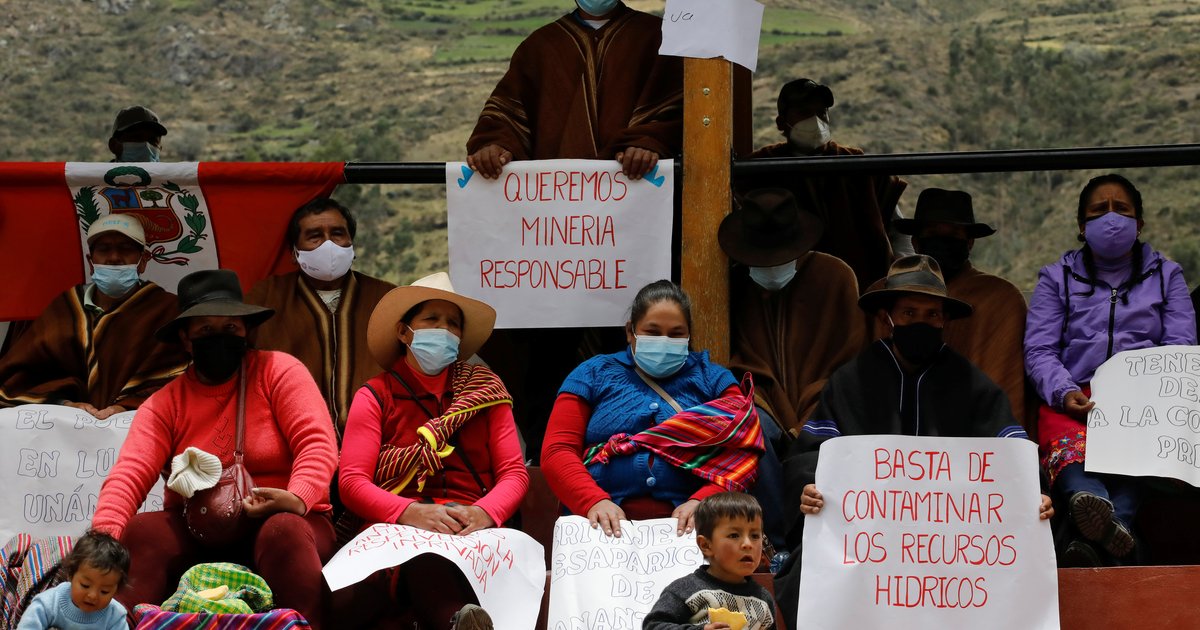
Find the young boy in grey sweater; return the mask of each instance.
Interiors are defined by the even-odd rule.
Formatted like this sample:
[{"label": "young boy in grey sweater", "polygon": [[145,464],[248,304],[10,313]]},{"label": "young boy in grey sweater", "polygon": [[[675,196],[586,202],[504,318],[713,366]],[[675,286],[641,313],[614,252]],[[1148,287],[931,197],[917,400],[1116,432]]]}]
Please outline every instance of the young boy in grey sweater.
[{"label": "young boy in grey sweater", "polygon": [[698,544],[708,564],[668,585],[643,623],[643,630],[775,630],[774,603],[769,592],[748,577],[758,568],[761,557],[763,544],[762,510],[756,499],[748,494],[726,491],[704,499],[696,510],[695,517]]}]

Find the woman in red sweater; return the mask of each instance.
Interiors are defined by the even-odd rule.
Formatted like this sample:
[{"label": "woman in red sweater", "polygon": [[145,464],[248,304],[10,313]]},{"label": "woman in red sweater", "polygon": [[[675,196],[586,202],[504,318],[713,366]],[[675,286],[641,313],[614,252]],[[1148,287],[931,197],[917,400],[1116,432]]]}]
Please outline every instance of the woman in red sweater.
[{"label": "woman in red sweater", "polygon": [[[209,270],[186,275],[179,283],[180,315],[155,333],[163,343],[180,343],[193,360],[188,369],[145,402],[138,410],[114,467],[102,486],[92,527],[118,537],[131,553],[129,585],[116,596],[128,609],[139,603],[161,603],[175,591],[182,572],[200,562],[230,561],[252,566],[272,588],[277,606],[299,610],[315,628],[321,627],[326,594],[320,568],[334,551],[334,535],[330,517],[329,488],[337,463],[336,440],[327,408],[308,370],[296,359],[284,353],[248,349],[247,332],[273,315],[273,310],[243,303],[237,275],[228,270]],[[244,464],[256,486],[243,505],[253,527],[250,534],[225,546],[203,546],[189,531],[183,515],[183,496],[169,489],[165,493],[163,511],[135,514],[157,479],[186,448],[195,447],[219,458],[226,466],[232,462],[237,421],[239,370],[245,373],[244,426]]]},{"label": "woman in red sweater", "polygon": [[[339,494],[347,509],[367,523],[397,523],[437,532],[462,535],[501,525],[516,513],[528,484],[508,392],[499,378],[486,367],[465,362],[490,337],[496,311],[484,303],[454,293],[447,274],[437,273],[390,292],[376,306],[368,325],[368,346],[385,371],[367,382],[353,400],[345,427],[339,477]],[[409,611],[424,628],[445,628],[456,611],[477,601],[471,588],[452,562],[426,554],[399,566],[390,576],[396,603]],[[458,629],[485,628],[472,619],[459,618]],[[386,582],[382,574],[362,587],[370,590]]]}]

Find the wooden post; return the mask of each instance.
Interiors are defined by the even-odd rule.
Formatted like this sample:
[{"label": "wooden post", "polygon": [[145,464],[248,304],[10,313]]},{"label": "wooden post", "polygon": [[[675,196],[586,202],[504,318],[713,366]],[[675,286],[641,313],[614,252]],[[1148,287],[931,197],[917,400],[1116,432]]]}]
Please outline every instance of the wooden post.
[{"label": "wooden post", "polygon": [[727,363],[729,356],[729,287],[728,262],[717,241],[717,230],[731,203],[731,162],[733,134],[733,76],[731,63],[722,59],[689,59],[684,60],[684,113],[681,269],[681,284],[692,298],[694,326],[692,332],[693,348],[710,350],[714,362]]}]

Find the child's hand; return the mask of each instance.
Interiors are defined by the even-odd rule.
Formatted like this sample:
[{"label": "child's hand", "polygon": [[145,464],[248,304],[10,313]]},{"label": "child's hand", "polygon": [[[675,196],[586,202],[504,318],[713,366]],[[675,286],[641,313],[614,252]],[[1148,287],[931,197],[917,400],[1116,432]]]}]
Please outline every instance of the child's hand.
[{"label": "child's hand", "polygon": [[710,623],[704,626],[704,630],[729,630],[732,628],[729,624],[722,622],[715,623]]},{"label": "child's hand", "polygon": [[823,506],[823,496],[817,490],[814,484],[807,484],[803,489],[800,509],[803,514],[810,515],[814,515],[818,514]]},{"label": "child's hand", "polygon": [[1055,511],[1052,502],[1049,496],[1042,494],[1041,497],[1041,502],[1039,510],[1039,520],[1047,520],[1053,518]]}]

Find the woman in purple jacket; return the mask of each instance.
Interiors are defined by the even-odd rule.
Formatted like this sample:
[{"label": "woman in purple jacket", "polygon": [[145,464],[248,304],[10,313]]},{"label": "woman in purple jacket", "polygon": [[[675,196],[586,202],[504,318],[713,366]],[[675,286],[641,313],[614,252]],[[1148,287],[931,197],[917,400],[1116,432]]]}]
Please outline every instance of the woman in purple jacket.
[{"label": "woman in purple jacket", "polygon": [[1142,198],[1133,184],[1120,175],[1110,174],[1091,179],[1080,194],[1077,219],[1083,248],[1065,253],[1060,260],[1041,269],[1028,311],[1025,338],[1025,368],[1043,401],[1038,416],[1038,436],[1042,458],[1054,489],[1069,500],[1069,513],[1082,538],[1095,542],[1117,559],[1129,555],[1135,545],[1130,529],[1139,501],[1135,479],[1125,476],[1085,472],[1086,418],[1092,406],[1089,383],[1096,369],[1116,352],[1165,345],[1196,343],[1195,315],[1181,267],[1137,239],[1144,224]]}]

